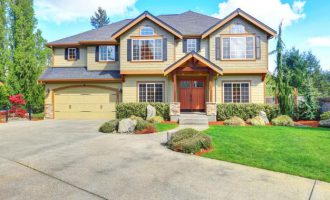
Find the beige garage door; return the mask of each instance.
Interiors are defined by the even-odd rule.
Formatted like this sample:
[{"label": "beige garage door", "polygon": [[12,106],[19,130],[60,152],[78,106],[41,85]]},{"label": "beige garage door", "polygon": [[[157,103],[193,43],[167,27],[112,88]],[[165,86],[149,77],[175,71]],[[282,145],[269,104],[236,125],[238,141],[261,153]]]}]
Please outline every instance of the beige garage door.
[{"label": "beige garage door", "polygon": [[74,88],[69,88],[57,91],[54,94],[54,109],[55,119],[115,119],[115,106],[117,99],[116,92],[108,89],[99,88],[91,87],[76,87]]}]

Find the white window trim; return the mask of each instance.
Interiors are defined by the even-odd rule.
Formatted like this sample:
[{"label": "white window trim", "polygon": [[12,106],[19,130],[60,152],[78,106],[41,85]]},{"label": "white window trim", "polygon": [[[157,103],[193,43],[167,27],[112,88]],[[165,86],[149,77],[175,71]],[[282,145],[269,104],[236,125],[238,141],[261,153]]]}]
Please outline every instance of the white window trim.
[{"label": "white window trim", "polygon": [[[115,45],[100,45],[99,48],[99,61],[115,61],[116,55],[116,50]],[[113,47],[114,49],[114,59],[109,59],[108,57],[108,53],[107,55],[107,59],[106,60],[102,60],[101,52],[100,48],[102,47],[108,47],[106,48],[110,47]]]},{"label": "white window trim", "polygon": [[[245,36],[221,36],[221,60],[255,60],[256,58],[256,53],[255,36],[253,35],[249,35]],[[223,46],[224,42],[223,39],[225,38],[229,38],[229,43],[231,42],[231,38],[245,38],[245,42],[246,42],[246,38],[249,38],[247,37],[252,37],[253,39],[253,58],[246,58],[246,49],[245,52],[245,58],[225,58],[223,57],[224,53],[224,44]],[[229,57],[231,54],[231,52],[229,52]]]},{"label": "white window trim", "polygon": [[[77,58],[77,48],[68,48],[68,60],[76,60]],[[74,56],[75,54],[74,58],[70,58],[70,50],[74,50]]]},{"label": "white window trim", "polygon": [[[143,84],[150,85],[154,85],[154,94],[156,94],[156,89],[155,84],[161,84],[162,86],[162,102],[164,102],[165,96],[165,86],[163,82],[141,82],[140,83],[139,82],[137,87],[138,91],[138,95],[137,99],[139,103],[140,101],[140,85]],[[155,99],[155,95],[154,97],[154,101],[152,102],[156,102]],[[146,95],[146,100],[147,100],[147,94]],[[146,87],[146,91],[147,93],[147,88]],[[145,101],[145,102],[149,102],[147,101]]]},{"label": "white window trim", "polygon": [[[154,34],[154,28],[153,28],[149,26],[145,26],[141,28],[140,31],[140,36],[153,36]],[[152,30],[152,34],[147,35],[143,35],[142,32],[144,28],[148,28]]]},{"label": "white window trim", "polygon": [[193,51],[193,50],[188,50],[188,45],[189,47],[188,42],[189,40],[192,41],[192,40],[196,42],[194,42],[194,50],[196,53],[197,51],[197,39],[191,39],[187,39],[187,44],[186,42],[187,47],[185,48],[187,48],[187,52],[189,52]]},{"label": "white window trim", "polygon": [[[223,93],[222,91],[223,99],[223,103],[244,103],[242,102],[241,102],[242,100],[242,95],[241,91],[242,89],[241,85],[247,83],[249,86],[248,95],[249,93],[249,100],[248,102],[243,102],[245,103],[251,103],[251,83],[247,81],[224,81],[222,85],[223,90],[222,88]],[[240,102],[234,102],[233,101],[233,85],[234,83],[238,83],[240,84]],[[225,87],[224,85],[227,84],[231,84],[232,92],[231,102],[225,102]]]},{"label": "white window trim", "polygon": [[[132,39],[131,46],[131,60],[134,61],[140,62],[149,61],[163,61],[163,39],[161,38],[157,38],[155,39]],[[142,60],[141,57],[141,49],[140,47],[139,49],[139,58],[138,60],[134,59],[134,41],[139,41],[139,48],[142,40],[147,40],[151,41],[153,40],[154,42],[154,48],[153,50],[154,54],[154,59],[146,60]],[[155,54],[156,50],[156,40],[161,40],[161,57],[160,59],[156,59],[155,56],[156,58]]]}]

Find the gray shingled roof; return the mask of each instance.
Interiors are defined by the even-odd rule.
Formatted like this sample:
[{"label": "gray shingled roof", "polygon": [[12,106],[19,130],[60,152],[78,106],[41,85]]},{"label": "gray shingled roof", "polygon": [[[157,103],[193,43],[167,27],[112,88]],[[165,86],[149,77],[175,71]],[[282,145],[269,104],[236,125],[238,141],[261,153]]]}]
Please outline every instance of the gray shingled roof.
[{"label": "gray shingled roof", "polygon": [[88,71],[86,67],[49,67],[51,68],[46,69],[44,73],[40,76],[39,80],[42,81],[52,80],[61,79],[65,79],[69,80],[76,79],[112,79],[116,78],[117,79],[121,78],[120,71],[118,70],[108,70],[92,71]]},{"label": "gray shingled roof", "polygon": [[[162,15],[156,16],[161,20],[180,32],[181,34],[186,35],[201,35],[205,31],[221,20],[219,19],[191,11],[188,11],[180,14]],[[72,36],[51,42],[50,41],[49,45],[56,44],[72,44],[77,43],[80,41],[109,41],[113,33],[114,33],[123,27],[127,24],[133,20],[131,19],[126,19],[118,22],[107,25],[101,28],[88,31]]]}]

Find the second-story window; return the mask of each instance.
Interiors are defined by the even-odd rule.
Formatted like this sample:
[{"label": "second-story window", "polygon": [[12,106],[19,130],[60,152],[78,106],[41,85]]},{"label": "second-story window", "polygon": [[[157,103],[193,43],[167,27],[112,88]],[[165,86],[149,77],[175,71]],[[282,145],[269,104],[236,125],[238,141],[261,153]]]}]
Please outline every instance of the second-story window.
[{"label": "second-story window", "polygon": [[160,39],[133,39],[132,42],[132,60],[138,61],[141,60],[161,60],[163,59],[162,42],[164,40]]},{"label": "second-story window", "polygon": [[142,36],[150,36],[154,35],[154,29],[153,28],[148,26],[145,26],[141,29],[140,34]]},{"label": "second-story window", "polygon": [[195,39],[187,39],[187,52],[189,52],[193,51],[197,52],[197,40]]},{"label": "second-story window", "polygon": [[249,37],[223,37],[222,40],[222,58],[223,60],[227,60],[231,59],[235,60],[254,59],[255,57],[255,41],[254,43],[255,38],[251,36],[252,37],[247,36]]},{"label": "second-story window", "polygon": [[109,45],[105,46],[99,46],[99,60],[102,61],[114,61],[115,59],[115,46],[113,45]]},{"label": "second-story window", "polygon": [[76,60],[77,58],[77,49],[75,48],[68,48],[68,60]]}]

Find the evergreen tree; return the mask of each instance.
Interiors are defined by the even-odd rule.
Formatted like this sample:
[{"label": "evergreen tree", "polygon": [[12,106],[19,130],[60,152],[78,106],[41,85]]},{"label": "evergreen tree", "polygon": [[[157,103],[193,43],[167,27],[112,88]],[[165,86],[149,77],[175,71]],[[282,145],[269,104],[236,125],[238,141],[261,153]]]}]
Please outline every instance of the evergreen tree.
[{"label": "evergreen tree", "polygon": [[278,100],[279,106],[278,108],[280,113],[283,114],[292,116],[293,112],[293,89],[289,84],[290,76],[291,76],[290,72],[287,68],[283,63],[283,59],[284,43],[282,39],[282,22],[279,26],[279,31],[277,39],[277,44],[275,52],[276,52],[277,56],[277,66],[275,72],[274,78],[276,87],[276,89],[278,96]]},{"label": "evergreen tree", "polygon": [[107,15],[106,10],[105,10],[100,7],[99,7],[97,11],[95,12],[94,16],[91,17],[90,20],[91,25],[97,29],[103,27],[105,25],[109,24],[110,22],[109,16],[108,18]]},{"label": "evergreen tree", "polygon": [[11,43],[13,55],[12,63],[9,69],[8,78],[8,83],[11,94],[23,94],[28,104],[41,107],[43,102],[41,100],[43,95],[42,86],[37,84],[37,80],[42,72],[46,58],[47,50],[40,46],[45,44],[45,41],[42,39],[40,31],[36,31],[36,20],[34,16],[33,4],[33,0],[12,0],[10,4],[10,20],[12,40]]},{"label": "evergreen tree", "polygon": [[312,120],[317,118],[319,113],[318,114],[319,108],[319,104],[316,98],[318,96],[317,91],[314,87],[313,85],[312,78],[308,77],[307,78],[302,85],[302,89],[303,93],[301,94],[305,97],[299,102],[298,113],[298,117],[299,119],[303,119]]}]

